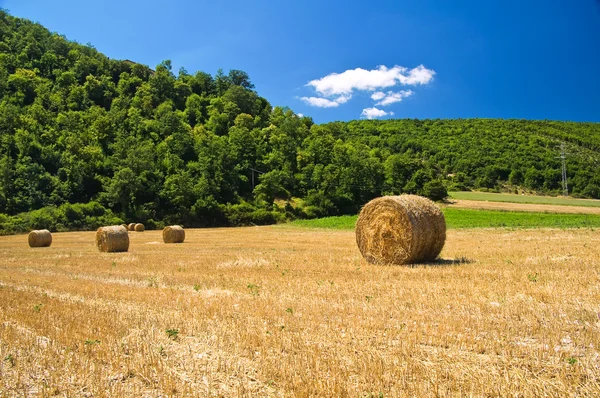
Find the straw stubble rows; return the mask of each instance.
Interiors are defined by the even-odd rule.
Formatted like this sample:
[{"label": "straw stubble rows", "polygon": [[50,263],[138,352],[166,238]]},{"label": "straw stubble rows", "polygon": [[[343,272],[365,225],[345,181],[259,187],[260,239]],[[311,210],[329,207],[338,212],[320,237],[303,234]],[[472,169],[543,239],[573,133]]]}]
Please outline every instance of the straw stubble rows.
[{"label": "straw stubble rows", "polygon": [[379,396],[428,396],[440,394],[541,396],[576,394],[589,397],[600,393],[599,348],[600,340],[600,233],[592,230],[449,230],[442,261],[434,265],[410,267],[368,265],[360,256],[353,232],[270,227],[187,230],[185,244],[163,245],[160,230],[130,235],[131,245],[128,253],[99,253],[94,244],[94,232],[55,234],[51,248],[30,249],[24,236],[0,237],[0,395],[137,396]]}]

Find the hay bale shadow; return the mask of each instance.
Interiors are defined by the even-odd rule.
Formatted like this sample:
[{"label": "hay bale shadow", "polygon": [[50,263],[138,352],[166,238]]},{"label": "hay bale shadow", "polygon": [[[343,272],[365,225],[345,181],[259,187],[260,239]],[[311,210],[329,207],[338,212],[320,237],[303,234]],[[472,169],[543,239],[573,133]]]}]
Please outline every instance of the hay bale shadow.
[{"label": "hay bale shadow", "polygon": [[426,267],[438,267],[457,266],[465,264],[470,264],[475,261],[466,257],[462,256],[463,257],[459,257],[451,259],[438,258],[431,262],[419,263],[411,265],[413,267],[423,266]]}]

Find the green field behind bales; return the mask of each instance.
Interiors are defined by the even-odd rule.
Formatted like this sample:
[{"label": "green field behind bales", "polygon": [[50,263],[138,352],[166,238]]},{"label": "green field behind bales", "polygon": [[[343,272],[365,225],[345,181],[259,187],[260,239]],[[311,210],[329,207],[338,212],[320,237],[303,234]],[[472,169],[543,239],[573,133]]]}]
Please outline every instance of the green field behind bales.
[{"label": "green field behind bales", "polygon": [[[448,229],[478,228],[591,228],[600,227],[600,215],[566,214],[522,212],[445,208],[443,209]],[[339,216],[308,220],[298,220],[286,225],[311,228],[346,229],[353,229],[358,216]]]}]

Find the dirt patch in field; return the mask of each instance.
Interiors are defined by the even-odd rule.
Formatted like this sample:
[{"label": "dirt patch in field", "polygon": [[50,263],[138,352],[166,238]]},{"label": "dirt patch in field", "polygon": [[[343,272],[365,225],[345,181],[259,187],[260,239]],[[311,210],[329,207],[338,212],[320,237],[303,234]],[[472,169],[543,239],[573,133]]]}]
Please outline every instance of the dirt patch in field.
[{"label": "dirt patch in field", "polygon": [[465,200],[452,200],[448,206],[454,208],[490,210],[519,211],[531,212],[554,213],[585,214],[600,214],[600,207],[594,207],[570,206],[556,205],[534,204],[496,202]]}]

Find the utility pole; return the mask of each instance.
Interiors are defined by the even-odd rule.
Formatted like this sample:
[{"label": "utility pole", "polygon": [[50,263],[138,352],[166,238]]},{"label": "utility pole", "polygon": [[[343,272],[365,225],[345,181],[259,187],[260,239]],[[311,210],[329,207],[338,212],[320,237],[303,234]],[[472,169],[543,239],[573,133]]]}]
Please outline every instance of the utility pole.
[{"label": "utility pole", "polygon": [[254,191],[255,185],[255,173],[262,174],[264,174],[264,172],[257,170],[253,168],[249,168],[252,172],[252,177],[251,175],[252,183],[252,187]]},{"label": "utility pole", "polygon": [[563,141],[561,144],[561,155],[558,157],[561,159],[562,167],[562,178],[563,196],[568,196],[568,184],[567,180],[566,163],[566,155],[568,155],[569,154],[565,152],[565,144]]}]

